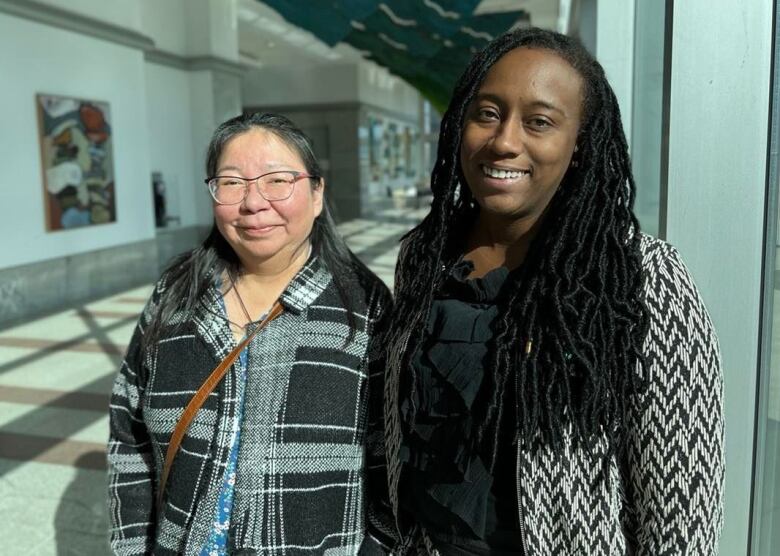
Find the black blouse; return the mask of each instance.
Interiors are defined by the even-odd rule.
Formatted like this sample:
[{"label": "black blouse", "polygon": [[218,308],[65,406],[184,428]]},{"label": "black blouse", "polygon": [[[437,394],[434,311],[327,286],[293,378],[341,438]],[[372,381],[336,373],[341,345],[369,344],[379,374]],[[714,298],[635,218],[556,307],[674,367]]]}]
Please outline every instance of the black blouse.
[{"label": "black blouse", "polygon": [[[493,333],[491,326],[498,313],[496,302],[510,273],[505,267],[500,267],[477,279],[467,279],[474,267],[469,261],[462,261],[454,266],[433,302],[422,342],[413,356],[414,378],[407,376],[401,403],[404,433],[401,456],[404,463],[400,493],[402,509],[407,518],[423,525],[442,554],[484,554],[497,555],[522,553],[517,502],[516,471],[516,420],[514,388],[508,388],[504,395],[504,412],[499,428],[500,441],[497,461],[492,476],[484,463],[490,460],[475,444],[477,422],[472,421],[471,409],[480,393],[480,387],[486,367],[490,365]],[[410,422],[414,406],[414,424]]]}]

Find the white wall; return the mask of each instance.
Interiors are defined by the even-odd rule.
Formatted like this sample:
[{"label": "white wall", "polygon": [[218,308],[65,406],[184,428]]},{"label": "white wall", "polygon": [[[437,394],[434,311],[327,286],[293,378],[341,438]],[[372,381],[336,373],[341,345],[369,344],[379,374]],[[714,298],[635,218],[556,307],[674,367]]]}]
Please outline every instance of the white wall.
[{"label": "white wall", "polygon": [[[25,20],[0,14],[0,119],[3,123],[0,133],[0,204],[6,212],[0,223],[0,268],[8,267],[153,238],[154,228],[150,178],[145,76],[143,54],[136,50]],[[110,107],[115,168],[117,222],[72,230],[47,233],[44,218],[43,191],[35,100],[35,93],[57,94],[107,101]]]},{"label": "white wall", "polygon": [[187,42],[187,53],[192,56],[212,55],[230,60],[238,60],[237,6],[235,0],[188,0],[186,8],[184,12],[185,22],[188,29]]},{"label": "white wall", "polygon": [[250,107],[321,104],[351,102],[358,101],[357,68],[355,64],[323,64],[314,66],[270,66],[249,71],[242,80],[242,94],[244,106]]},{"label": "white wall", "polygon": [[[223,121],[241,113],[242,105],[240,83],[237,77],[210,70],[186,71],[149,63],[147,70],[148,77],[150,146],[153,169],[162,171],[166,182],[168,214],[181,217],[181,226],[209,225],[213,219],[209,197],[202,182],[205,176],[204,161],[207,144],[215,128]],[[154,40],[157,49],[183,57],[209,56],[234,61],[238,60],[238,40],[236,6],[236,0],[143,0],[144,33]]]},{"label": "white wall", "polygon": [[181,226],[208,226],[213,220],[210,198],[204,185],[206,148],[213,132],[220,123],[241,113],[241,102],[238,78],[209,71],[186,71],[150,63],[146,63],[148,106],[148,118],[150,162],[152,171],[161,171],[166,184],[166,199],[168,216],[179,216]]},{"label": "white wall", "polygon": [[134,4],[140,1],[143,32],[153,40],[157,49],[181,56],[213,56],[233,61],[238,61],[238,48],[237,7],[236,0],[133,0]]},{"label": "white wall", "polygon": [[407,116],[416,122],[418,118],[420,97],[419,93],[403,80],[391,74],[384,68],[372,63],[363,61],[356,63],[323,63],[318,65],[296,66],[269,66],[252,70],[245,75],[242,81],[242,93],[244,105],[252,107],[298,105],[313,105],[335,103],[358,102],[380,107],[386,110]]},{"label": "white wall", "polygon": [[[138,0],[34,0],[38,3],[48,5],[119,26],[138,32],[142,30],[142,22],[141,7]],[[170,0],[157,0],[162,4]]]},{"label": "white wall", "polygon": [[[217,122],[214,113],[213,81],[209,71],[190,72],[189,78],[191,94],[191,110],[198,116],[191,119],[192,129],[192,155],[196,165],[200,162],[198,169],[194,174],[196,179],[205,173],[203,162],[205,158],[206,148],[216,126],[222,122]],[[197,222],[204,225],[213,221],[213,215],[210,201],[208,197],[195,196],[195,218]]]},{"label": "white wall", "polygon": [[182,56],[188,55],[187,40],[187,29],[185,15],[187,7],[186,0],[141,0],[141,11],[143,32],[155,42],[156,49]]},{"label": "white wall", "polygon": [[198,197],[207,196],[205,186],[202,182],[202,161],[196,158],[193,146],[192,109],[189,72],[155,64],[147,63],[145,67],[146,79],[149,139],[148,143],[151,170],[162,172],[166,187],[167,215],[179,217],[181,226],[188,226],[199,224],[197,208]]}]

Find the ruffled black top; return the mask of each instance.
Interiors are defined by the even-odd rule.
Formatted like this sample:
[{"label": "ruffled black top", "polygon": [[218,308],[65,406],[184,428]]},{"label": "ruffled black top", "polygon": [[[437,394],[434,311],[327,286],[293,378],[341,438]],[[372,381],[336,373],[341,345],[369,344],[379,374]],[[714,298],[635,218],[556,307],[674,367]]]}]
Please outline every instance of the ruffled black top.
[{"label": "ruffled black top", "polygon": [[401,398],[401,414],[404,421],[404,438],[401,453],[403,464],[400,492],[400,503],[406,518],[423,525],[442,554],[521,554],[516,478],[516,422],[514,388],[505,392],[503,417],[499,427],[500,442],[497,461],[492,476],[487,469],[488,455],[483,453],[475,441],[477,424],[473,421],[471,409],[478,397],[484,374],[490,365],[493,334],[491,326],[497,314],[496,302],[510,273],[506,268],[500,267],[478,279],[467,279],[474,267],[469,261],[461,261],[453,267],[433,302],[422,342],[411,360],[415,372],[406,375]]}]

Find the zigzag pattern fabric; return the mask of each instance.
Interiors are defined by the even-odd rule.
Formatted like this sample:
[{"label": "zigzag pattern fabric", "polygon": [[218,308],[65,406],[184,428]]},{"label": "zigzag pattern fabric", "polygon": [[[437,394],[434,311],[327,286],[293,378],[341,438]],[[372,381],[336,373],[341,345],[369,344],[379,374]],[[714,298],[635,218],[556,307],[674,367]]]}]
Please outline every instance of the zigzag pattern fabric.
[{"label": "zigzag pattern fabric", "polygon": [[[652,323],[644,345],[648,388],[626,417],[626,456],[619,459],[610,453],[605,438],[584,448],[570,433],[562,450],[554,451],[543,443],[518,451],[518,498],[525,553],[540,556],[579,555],[700,556],[717,554],[723,514],[724,453],[723,448],[723,384],[718,343],[711,320],[686,267],[675,249],[665,242],[643,235],[641,241],[645,279],[645,297]],[[390,357],[385,394],[386,455],[390,505],[397,512],[397,492],[400,473],[400,423],[397,403],[402,354]],[[396,553],[437,553],[417,526],[397,546]]]}]

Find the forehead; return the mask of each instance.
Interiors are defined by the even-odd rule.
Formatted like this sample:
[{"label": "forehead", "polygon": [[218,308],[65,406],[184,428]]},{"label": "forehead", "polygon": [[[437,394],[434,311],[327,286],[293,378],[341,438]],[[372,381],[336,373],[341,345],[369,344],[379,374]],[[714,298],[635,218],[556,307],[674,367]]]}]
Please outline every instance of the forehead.
[{"label": "forehead", "polygon": [[488,94],[497,96],[507,101],[534,102],[539,101],[555,105],[571,115],[579,115],[583,104],[583,80],[580,74],[565,60],[551,50],[523,47],[511,51],[500,58],[489,70],[479,90],[479,95]]},{"label": "forehead", "polygon": [[270,165],[288,163],[302,163],[301,156],[275,133],[261,128],[256,127],[232,137],[225,145],[220,156],[220,162],[251,160],[259,162],[264,162]]}]

